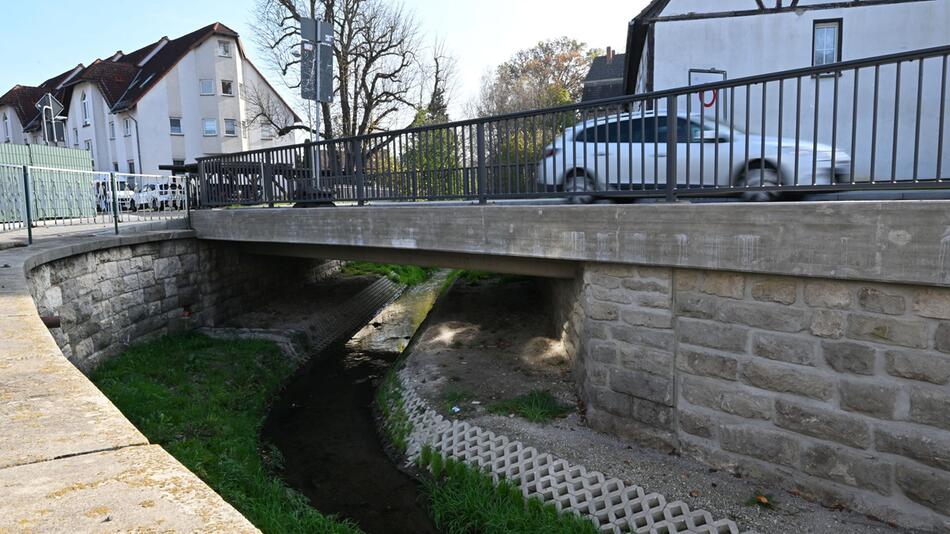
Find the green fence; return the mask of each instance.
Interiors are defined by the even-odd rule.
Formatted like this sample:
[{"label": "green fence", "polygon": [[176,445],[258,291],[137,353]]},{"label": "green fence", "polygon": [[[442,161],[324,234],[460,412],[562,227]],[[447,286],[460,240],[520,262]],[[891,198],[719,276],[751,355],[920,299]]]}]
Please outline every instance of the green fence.
[{"label": "green fence", "polygon": [[85,150],[38,145],[0,144],[0,165],[28,165],[32,166],[84,171],[92,171],[92,160],[89,152]]},{"label": "green fence", "polygon": [[[22,221],[23,204],[22,197],[22,166],[41,167],[31,169],[33,193],[32,215],[34,220],[49,218],[89,217],[95,215],[95,184],[90,153],[85,150],[39,145],[0,144],[0,186],[4,191],[0,196],[0,225],[13,227]],[[93,198],[88,202],[75,201],[86,196]]]}]

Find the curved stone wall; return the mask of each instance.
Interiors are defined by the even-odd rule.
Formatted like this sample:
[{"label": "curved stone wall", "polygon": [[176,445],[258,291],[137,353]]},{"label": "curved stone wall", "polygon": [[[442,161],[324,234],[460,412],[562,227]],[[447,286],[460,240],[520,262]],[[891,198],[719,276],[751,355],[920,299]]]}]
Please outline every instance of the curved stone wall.
[{"label": "curved stone wall", "polygon": [[[160,530],[174,532],[257,532],[248,521],[159,446],[151,445],[82,373],[131,344],[174,330],[213,325],[279,285],[283,287],[308,280],[320,268],[316,261],[252,257],[228,245],[197,241],[191,231],[165,230],[110,237],[75,236],[46,239],[30,247],[0,250],[0,495],[0,531],[96,531],[106,527],[111,531]],[[39,315],[60,316],[61,328],[48,330]]]},{"label": "curved stone wall", "polygon": [[219,243],[199,241],[185,234],[158,242],[148,242],[91,251],[38,265],[29,273],[30,289],[41,316],[60,316],[63,328],[50,330],[65,356],[86,373],[99,362],[121,352],[131,344],[172,331],[192,329],[201,326],[214,326],[246,305],[278,289],[298,284],[310,278],[314,262],[294,259],[266,258],[240,253],[237,247]]}]

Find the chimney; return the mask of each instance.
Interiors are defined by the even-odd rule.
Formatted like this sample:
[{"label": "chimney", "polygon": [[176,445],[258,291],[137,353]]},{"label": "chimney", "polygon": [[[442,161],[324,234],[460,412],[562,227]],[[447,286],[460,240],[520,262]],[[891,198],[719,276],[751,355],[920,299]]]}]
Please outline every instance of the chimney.
[{"label": "chimney", "polygon": [[615,53],[612,47],[608,46],[606,49],[606,59],[608,64],[612,62],[614,58]]}]

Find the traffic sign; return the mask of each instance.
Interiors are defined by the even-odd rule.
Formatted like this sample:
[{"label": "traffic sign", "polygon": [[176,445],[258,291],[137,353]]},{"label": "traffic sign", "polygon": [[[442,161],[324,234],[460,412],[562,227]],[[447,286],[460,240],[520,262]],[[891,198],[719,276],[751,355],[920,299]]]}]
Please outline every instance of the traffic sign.
[{"label": "traffic sign", "polygon": [[50,93],[46,93],[35,105],[36,109],[42,111],[44,107],[50,108],[52,117],[58,116],[64,110],[64,106]]},{"label": "traffic sign", "polygon": [[301,19],[301,94],[304,99],[332,103],[333,91],[333,24],[315,19]]}]

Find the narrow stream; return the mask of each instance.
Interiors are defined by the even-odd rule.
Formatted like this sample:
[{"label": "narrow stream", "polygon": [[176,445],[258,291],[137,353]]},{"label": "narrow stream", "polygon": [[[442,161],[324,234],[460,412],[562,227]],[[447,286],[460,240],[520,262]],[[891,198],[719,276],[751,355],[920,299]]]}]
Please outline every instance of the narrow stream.
[{"label": "narrow stream", "polygon": [[411,533],[438,533],[428,515],[420,485],[412,478],[398,469],[386,453],[376,427],[372,409],[376,388],[432,305],[444,276],[438,277],[408,292],[382,314],[376,323],[357,335],[358,342],[338,345],[312,358],[312,362],[300,369],[272,408],[262,432],[265,441],[274,444],[283,456],[284,465],[282,477],[287,484],[303,493],[314,507],[324,513],[354,520],[368,534]]}]

